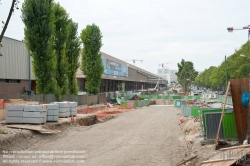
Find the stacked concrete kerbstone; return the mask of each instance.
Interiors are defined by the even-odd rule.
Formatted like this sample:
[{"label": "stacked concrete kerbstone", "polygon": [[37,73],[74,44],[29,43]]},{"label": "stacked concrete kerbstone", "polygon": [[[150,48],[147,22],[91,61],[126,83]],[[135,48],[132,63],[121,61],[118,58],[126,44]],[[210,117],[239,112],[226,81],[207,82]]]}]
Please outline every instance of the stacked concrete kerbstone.
[{"label": "stacked concrete kerbstone", "polygon": [[6,110],[7,111],[6,114],[6,123],[23,123],[23,118],[24,106],[26,105],[7,105]]},{"label": "stacked concrete kerbstone", "polygon": [[58,121],[59,115],[59,105],[57,104],[45,104],[43,105],[47,107],[47,121]]},{"label": "stacked concrete kerbstone", "polygon": [[31,123],[38,124],[45,123],[47,118],[47,107],[43,105],[26,105],[25,107],[24,105],[23,119],[23,123]]},{"label": "stacked concrete kerbstone", "polygon": [[76,102],[69,102],[70,104],[70,116],[76,116],[77,114],[77,107],[78,103]]},{"label": "stacked concrete kerbstone", "polygon": [[69,117],[70,115],[70,102],[54,102],[50,104],[58,104],[59,108],[59,117],[61,118],[65,117]]}]

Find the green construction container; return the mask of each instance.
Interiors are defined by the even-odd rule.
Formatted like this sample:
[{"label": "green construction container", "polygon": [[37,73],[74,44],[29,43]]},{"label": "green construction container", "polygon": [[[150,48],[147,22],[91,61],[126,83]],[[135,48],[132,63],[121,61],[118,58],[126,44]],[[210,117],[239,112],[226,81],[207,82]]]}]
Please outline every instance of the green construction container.
[{"label": "green construction container", "polygon": [[193,96],[188,96],[188,100],[192,100],[193,98]]},{"label": "green construction container", "polygon": [[201,96],[199,95],[200,96],[196,96],[196,98],[197,100],[201,100]]},{"label": "green construction container", "polygon": [[126,108],[127,106],[127,102],[125,101],[121,101],[120,107],[122,108]]},{"label": "green construction container", "polygon": [[153,99],[153,95],[149,95],[149,99]]},{"label": "green construction container", "polygon": [[191,110],[191,116],[195,117],[195,118],[199,116],[199,111],[207,110],[209,108],[202,108],[196,107],[192,107]]},{"label": "green construction container", "polygon": [[[206,134],[206,121],[205,114],[208,113],[221,113],[222,111],[222,109],[218,108],[209,108],[202,110],[201,114],[202,112],[203,125],[203,129]],[[233,114],[234,117],[234,114],[232,113],[232,109],[225,109],[225,112],[223,113],[227,114],[231,114],[229,113]],[[228,123],[228,121],[224,122],[227,123]],[[235,125],[235,120],[234,123]]]},{"label": "green construction container", "polygon": [[165,100],[168,100],[169,98],[169,96],[165,96]]},{"label": "green construction container", "polygon": [[144,100],[144,105],[149,105],[149,100]]},{"label": "green construction container", "polygon": [[134,101],[135,108],[136,107],[138,107],[139,106],[138,101]]},{"label": "green construction container", "polygon": [[161,95],[157,95],[157,99],[161,99]]},{"label": "green construction container", "polygon": [[145,99],[145,95],[141,95],[141,98],[144,99]]},{"label": "green construction container", "polygon": [[181,105],[181,101],[179,100],[175,100],[174,105],[176,107],[180,107]]},{"label": "green construction container", "polygon": [[175,100],[179,97],[176,96],[172,96],[172,99]]},{"label": "green construction container", "polygon": [[141,100],[141,105],[142,107],[146,104],[144,104],[144,100]]},{"label": "green construction container", "polygon": [[183,96],[181,96],[181,100],[185,99],[185,97]]}]

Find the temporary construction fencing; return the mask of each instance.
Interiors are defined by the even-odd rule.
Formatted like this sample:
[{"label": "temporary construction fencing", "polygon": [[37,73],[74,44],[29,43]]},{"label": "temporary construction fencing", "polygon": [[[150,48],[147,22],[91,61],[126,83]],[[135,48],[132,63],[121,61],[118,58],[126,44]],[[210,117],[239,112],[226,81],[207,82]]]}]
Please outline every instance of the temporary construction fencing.
[{"label": "temporary construction fencing", "polygon": [[[204,138],[207,140],[215,140],[218,129],[219,124],[221,116],[221,111],[222,110],[216,110],[220,112],[208,112],[209,110],[206,111],[202,112],[203,123],[202,128],[203,126],[203,130]],[[237,132],[236,128],[234,115],[233,112],[228,111],[230,112],[225,112],[222,121],[219,138],[223,140],[237,140]]]},{"label": "temporary construction fencing", "polygon": [[[226,104],[231,105],[233,105],[232,98],[233,97],[229,96],[227,98]],[[218,95],[218,102],[223,103],[224,103],[225,96],[220,95],[219,97]]]},{"label": "temporary construction fencing", "polygon": [[185,100],[196,100],[194,99],[199,100],[201,99],[201,96],[188,96],[172,95],[141,95],[141,98],[146,99],[159,99],[172,100],[176,100],[180,99]]},{"label": "temporary construction fencing", "polygon": [[[183,116],[187,117],[191,116],[195,118],[200,118],[200,121],[202,130],[204,137],[205,140],[215,140],[221,116],[222,110],[221,108],[200,108],[196,106],[188,106],[185,101],[180,101],[181,108],[181,112]],[[233,108],[226,108],[224,111],[224,116],[222,121],[220,133],[219,138],[222,140],[237,140],[237,132],[236,128],[235,119],[233,111]]]}]

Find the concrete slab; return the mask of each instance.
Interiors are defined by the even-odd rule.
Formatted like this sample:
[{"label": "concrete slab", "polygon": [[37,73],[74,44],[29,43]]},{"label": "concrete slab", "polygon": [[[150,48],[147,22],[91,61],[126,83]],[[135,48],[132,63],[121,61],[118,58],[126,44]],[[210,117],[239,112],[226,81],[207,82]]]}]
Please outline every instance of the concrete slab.
[{"label": "concrete slab", "polygon": [[7,105],[6,110],[24,110],[24,106],[26,105]]},{"label": "concrete slab", "polygon": [[38,124],[45,123],[46,122],[46,118],[23,118],[23,123],[27,123]]},{"label": "concrete slab", "polygon": [[59,116],[59,109],[55,110],[49,110],[47,111],[47,115],[58,116]]},{"label": "concrete slab", "polygon": [[46,112],[23,112],[23,117],[38,118],[46,118],[47,114]]},{"label": "concrete slab", "polygon": [[50,104],[58,104],[60,108],[61,107],[70,108],[70,106],[69,102],[54,102]]},{"label": "concrete slab", "polygon": [[59,112],[59,117],[69,117],[70,116],[70,112]]},{"label": "concrete slab", "polygon": [[57,114],[57,116],[53,116],[49,115],[47,117],[47,121],[58,121],[59,117]]},{"label": "concrete slab", "polygon": [[46,112],[47,111],[47,107],[42,105],[26,105],[28,106],[24,106],[24,111],[32,112],[33,111],[42,112]]},{"label": "concrete slab", "polygon": [[7,115],[6,119],[6,123],[22,123],[23,121],[23,117],[8,117]]},{"label": "concrete slab", "polygon": [[7,110],[6,116],[11,117],[23,117],[23,110],[16,110],[18,111],[11,110]]},{"label": "concrete slab", "polygon": [[77,115],[77,107],[73,107],[75,108],[71,108],[70,111],[70,116],[74,116]]},{"label": "concrete slab", "polygon": [[78,105],[78,103],[76,102],[69,102],[71,109],[73,107],[77,107]]},{"label": "concrete slab", "polygon": [[57,104],[42,104],[47,107],[47,110],[58,110],[59,109],[59,105]]},{"label": "concrete slab", "polygon": [[63,113],[70,112],[70,107],[65,108],[67,107],[59,107],[59,113]]}]

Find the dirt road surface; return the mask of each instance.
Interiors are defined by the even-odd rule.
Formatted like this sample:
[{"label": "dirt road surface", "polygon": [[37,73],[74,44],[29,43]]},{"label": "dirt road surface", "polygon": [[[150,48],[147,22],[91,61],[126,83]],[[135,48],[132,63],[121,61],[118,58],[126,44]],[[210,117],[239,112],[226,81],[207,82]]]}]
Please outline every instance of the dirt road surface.
[{"label": "dirt road surface", "polygon": [[[43,161],[53,162],[49,164],[40,164],[42,165],[48,165],[97,166],[143,166],[147,165],[152,166],[164,166],[173,165],[185,157],[178,138],[183,134],[179,126],[179,109],[171,107],[157,107],[145,107],[120,114],[115,118],[104,123],[100,123],[90,126],[70,127],[62,132],[61,134],[53,136],[40,136],[38,135],[33,138],[29,138],[22,140],[28,142],[27,148],[12,147],[11,150],[19,150],[30,151],[33,153],[28,155],[27,159],[32,155],[36,155],[37,160],[39,156],[34,153],[37,152],[45,151],[44,156],[53,155],[49,152],[58,151],[66,151],[70,155],[74,156],[78,155],[79,160],[75,161],[79,163],[64,164],[55,162],[55,161],[60,159],[60,163],[64,159],[62,158],[50,160],[49,158],[42,158]],[[39,165],[39,164],[27,164],[18,162],[18,164],[3,164],[6,165],[18,165],[22,166],[31,165]],[[83,159],[85,163],[80,163]],[[62,156],[67,154],[59,154]],[[78,151],[80,153],[74,153]]]}]

